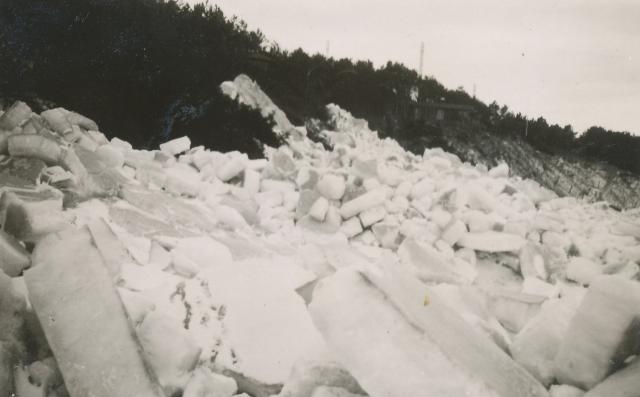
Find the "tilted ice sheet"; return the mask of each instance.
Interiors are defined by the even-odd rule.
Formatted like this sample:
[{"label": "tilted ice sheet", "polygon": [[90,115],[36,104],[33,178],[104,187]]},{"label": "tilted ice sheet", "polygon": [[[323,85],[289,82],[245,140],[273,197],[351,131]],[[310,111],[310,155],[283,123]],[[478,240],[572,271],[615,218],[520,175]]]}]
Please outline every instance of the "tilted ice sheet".
[{"label": "tilted ice sheet", "polygon": [[548,396],[545,388],[487,338],[478,334],[441,300],[412,276],[393,263],[385,265],[368,267],[362,271],[351,268],[342,270],[322,281],[316,288],[310,310],[316,324],[334,352],[371,396],[413,395],[426,392],[444,396]]}]

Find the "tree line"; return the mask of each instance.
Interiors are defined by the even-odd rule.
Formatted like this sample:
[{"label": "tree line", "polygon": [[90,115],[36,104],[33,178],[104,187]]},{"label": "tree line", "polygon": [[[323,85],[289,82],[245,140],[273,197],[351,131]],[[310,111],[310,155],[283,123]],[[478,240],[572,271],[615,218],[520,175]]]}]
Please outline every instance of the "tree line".
[{"label": "tree line", "polygon": [[307,54],[303,50],[287,51],[270,41],[259,31],[251,31],[243,21],[225,15],[219,7],[201,4],[192,6],[173,0],[3,0],[0,5],[0,99],[5,103],[20,98],[43,108],[56,105],[75,110],[95,119],[107,135],[123,137],[138,146],[150,148],[171,137],[188,134],[195,143],[222,150],[241,150],[257,157],[260,153],[259,142],[275,145],[278,139],[270,132],[272,124],[250,110],[229,100],[219,92],[219,84],[243,72],[255,79],[297,125],[312,117],[322,117],[324,106],[331,101],[367,120],[384,135],[407,140],[431,133],[435,129],[417,125],[411,115],[414,93],[423,101],[471,105],[476,109],[474,123],[491,132],[509,138],[521,138],[544,152],[593,157],[640,174],[640,137],[593,127],[580,137],[568,126],[550,125],[544,118],[528,119],[494,103],[488,105],[470,96],[463,89],[449,90],[433,78],[423,77],[401,64],[390,62],[378,68],[368,61],[328,58],[319,54]]}]

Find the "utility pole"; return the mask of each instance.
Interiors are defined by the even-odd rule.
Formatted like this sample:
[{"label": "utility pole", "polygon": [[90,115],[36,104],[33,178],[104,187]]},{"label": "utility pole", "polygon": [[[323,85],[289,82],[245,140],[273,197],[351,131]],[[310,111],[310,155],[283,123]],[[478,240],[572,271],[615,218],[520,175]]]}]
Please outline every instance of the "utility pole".
[{"label": "utility pole", "polygon": [[473,89],[473,99],[476,99],[476,85],[474,82]]},{"label": "utility pole", "polygon": [[422,78],[423,74],[423,70],[424,52],[424,42],[421,42],[420,51],[419,70],[419,77]]},{"label": "utility pole", "polygon": [[330,46],[330,42],[328,39],[326,42],[325,55],[325,57],[329,58]]}]

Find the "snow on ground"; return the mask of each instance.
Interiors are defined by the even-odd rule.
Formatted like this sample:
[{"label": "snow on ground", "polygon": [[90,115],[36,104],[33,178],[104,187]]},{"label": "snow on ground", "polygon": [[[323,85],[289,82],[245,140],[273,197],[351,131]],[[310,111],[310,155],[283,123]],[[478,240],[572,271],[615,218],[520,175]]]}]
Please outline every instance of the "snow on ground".
[{"label": "snow on ground", "polygon": [[468,164],[439,148],[427,149],[422,156],[413,155],[334,104],[327,107],[332,128],[321,133],[330,149],[308,138],[303,128],[296,128],[248,76],[222,84],[223,92],[276,118],[276,132],[287,140],[281,148],[265,148],[265,159],[253,160],[239,152],[221,153],[192,145],[187,136],[162,144],[157,151],[139,151],[120,139],[107,140],[92,120],[61,108],[36,114],[19,101],[0,116],[0,222],[0,311],[16,315],[0,317],[0,389],[20,396],[81,396],[180,395],[191,397],[242,395],[294,397],[345,396],[633,396],[640,387],[638,328],[640,321],[640,212],[616,212],[606,204],[558,197],[531,181],[511,175],[506,163],[493,168]]}]

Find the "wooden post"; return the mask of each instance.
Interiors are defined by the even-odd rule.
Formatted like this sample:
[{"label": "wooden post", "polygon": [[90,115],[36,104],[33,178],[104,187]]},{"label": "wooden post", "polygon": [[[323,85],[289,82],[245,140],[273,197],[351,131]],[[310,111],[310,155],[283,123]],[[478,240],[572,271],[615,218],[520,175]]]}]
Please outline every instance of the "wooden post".
[{"label": "wooden post", "polygon": [[424,42],[421,42],[420,51],[419,70],[419,77],[422,78],[423,74],[423,69],[424,51]]}]

